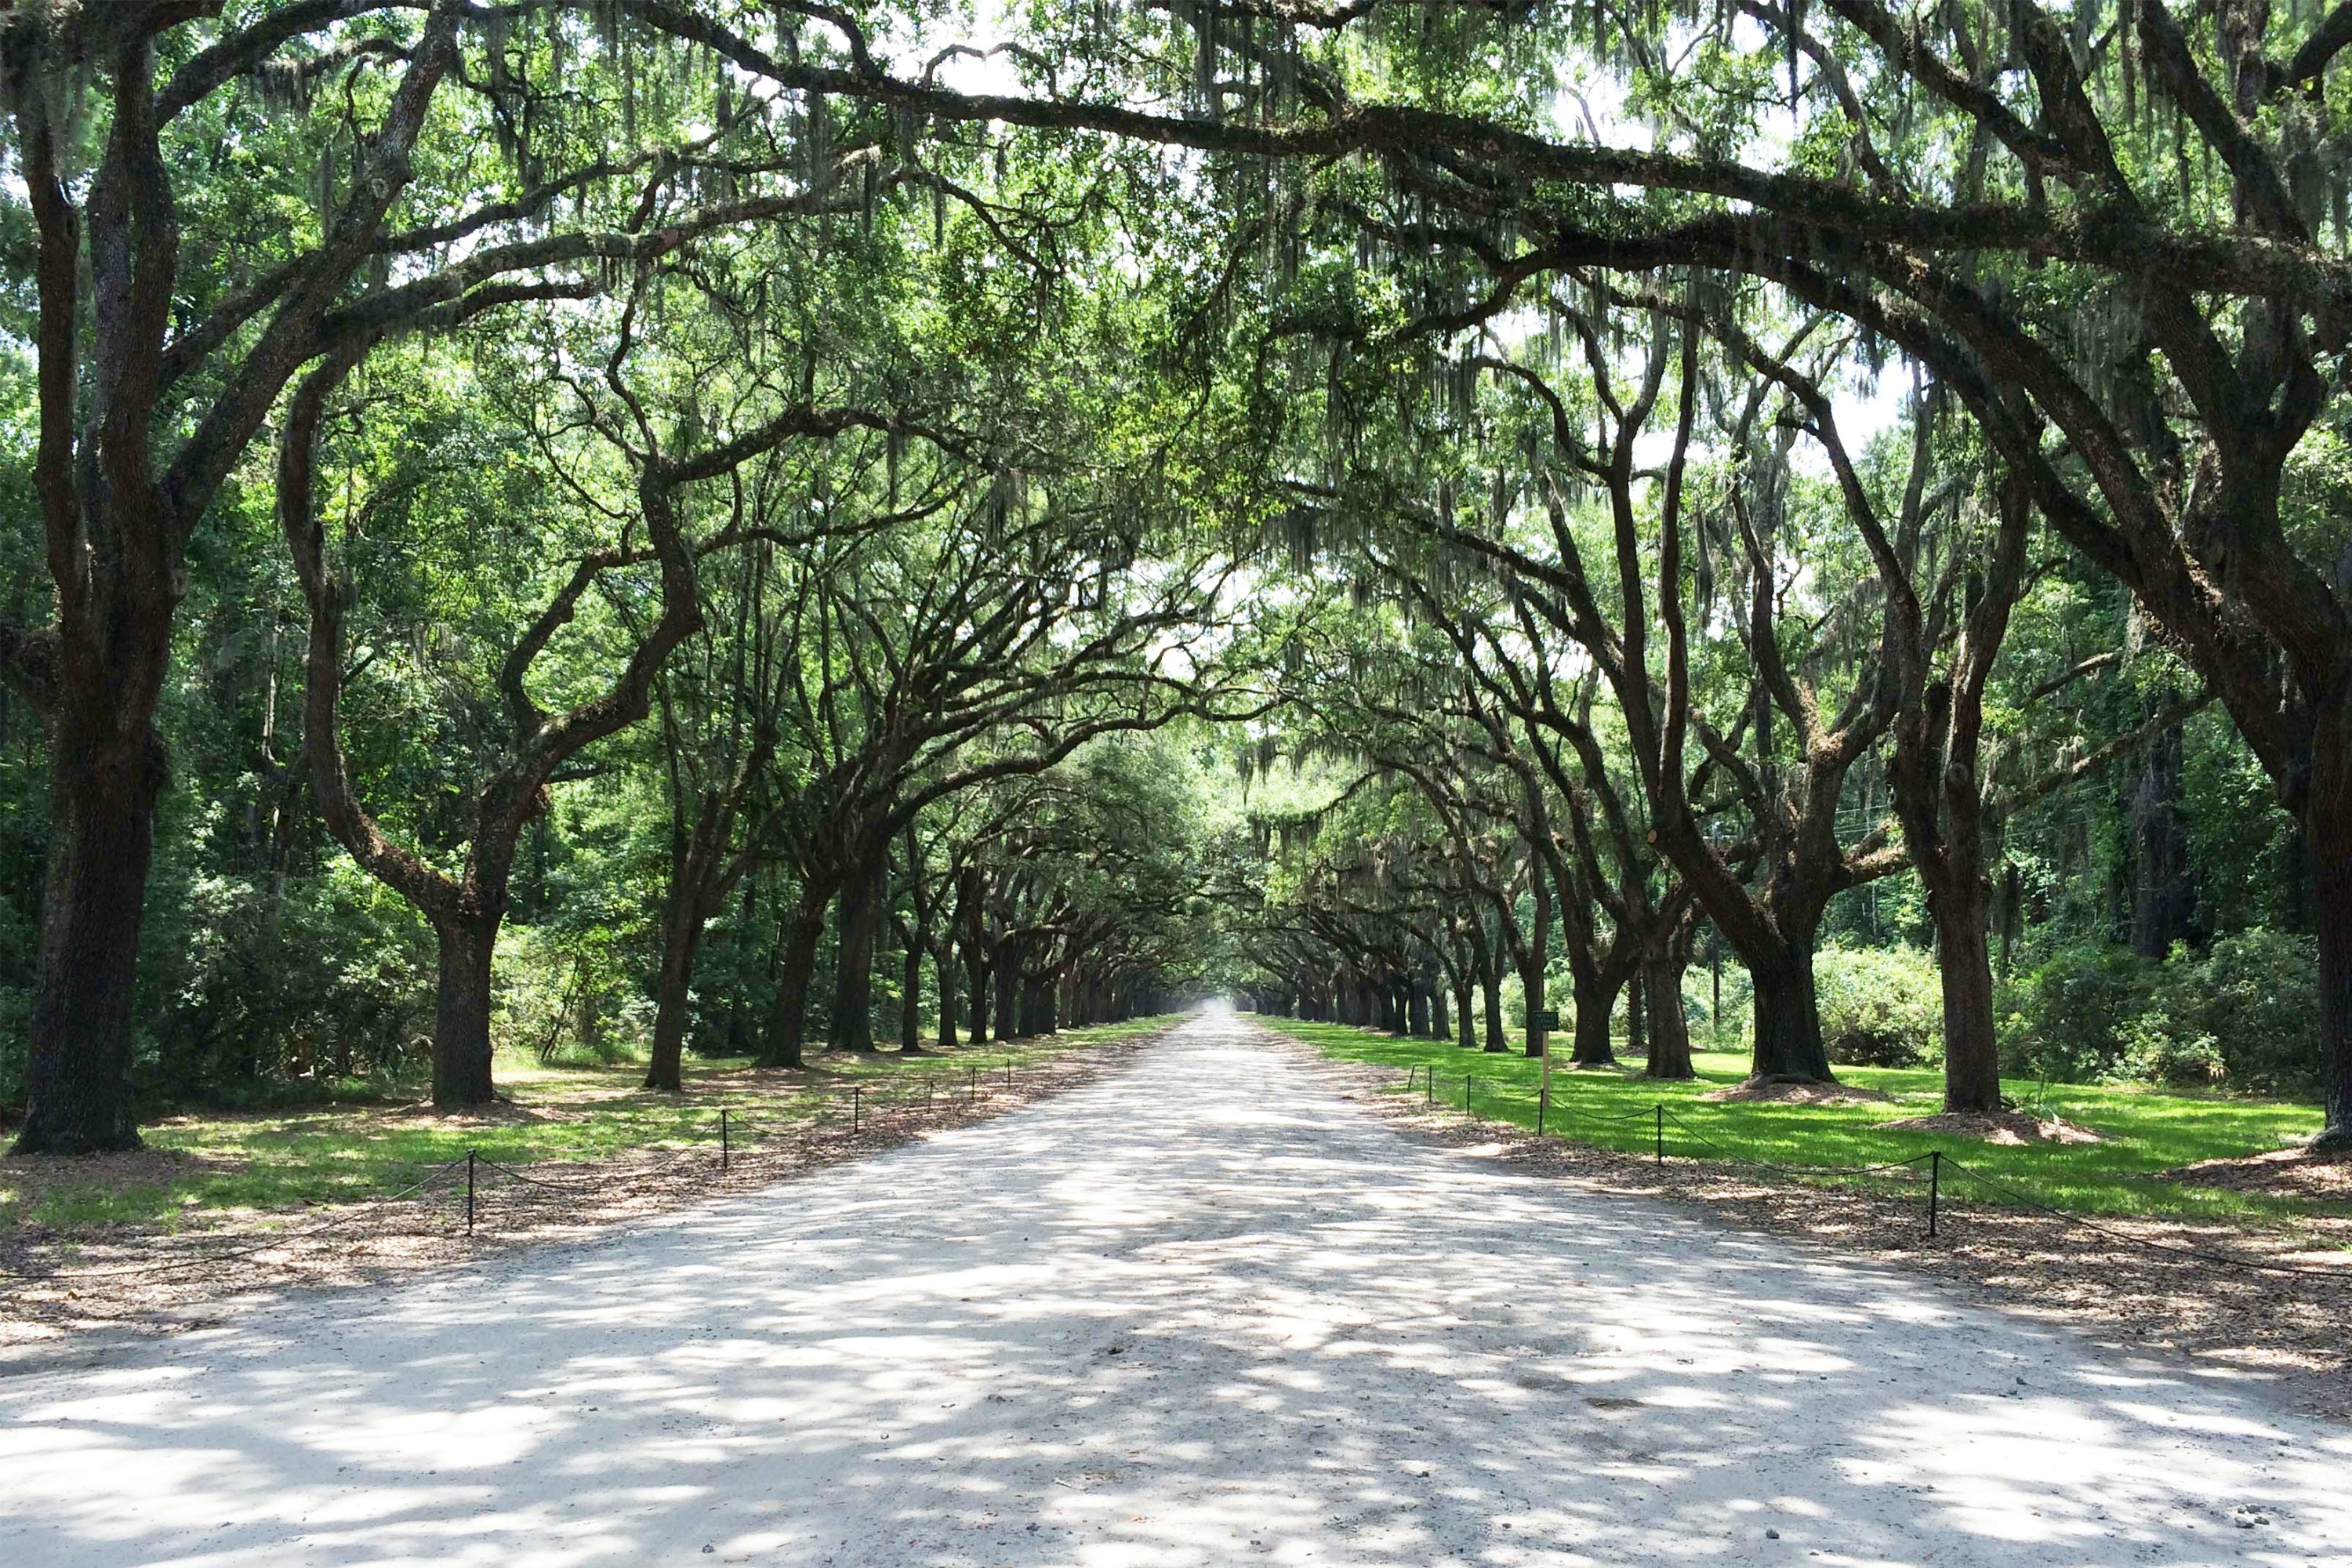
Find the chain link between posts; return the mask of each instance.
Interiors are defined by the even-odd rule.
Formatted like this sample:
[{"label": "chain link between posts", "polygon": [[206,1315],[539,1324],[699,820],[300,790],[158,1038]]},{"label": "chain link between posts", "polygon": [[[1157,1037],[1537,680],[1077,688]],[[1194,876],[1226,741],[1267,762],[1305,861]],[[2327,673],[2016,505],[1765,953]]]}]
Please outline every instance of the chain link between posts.
[{"label": "chain link between posts", "polygon": [[[2344,1281],[2352,1279],[2352,1269],[2295,1265],[2235,1256],[2137,1237],[2036,1200],[1975,1169],[1939,1148],[1904,1159],[1864,1165],[1830,1166],[1782,1164],[1738,1154],[1690,1125],[1675,1107],[1662,1100],[1651,1106],[1621,1112],[1578,1109],[1576,1117],[1609,1126],[1643,1122],[1653,1126],[1654,1159],[1662,1166],[1667,1157],[1667,1130],[1670,1125],[1685,1140],[1712,1152],[1714,1163],[1745,1167],[1802,1179],[1880,1177],[1927,1185],[1927,1237],[1938,1239],[1943,1226],[1944,1178],[1949,1172],[2007,1202],[2144,1250],[2246,1270]],[[1450,1099],[1440,1100],[1435,1066],[1410,1065],[1402,1091],[1421,1086],[1428,1104],[1452,1107]],[[1477,1074],[1463,1074],[1461,1110],[1472,1120],[1479,1120],[1476,1108]],[[1537,1137],[1544,1137],[1551,1104],[1549,1074],[1538,1096]],[[1575,1141],[1563,1131],[1562,1141]]]},{"label": "chain link between posts", "polygon": [[[847,1101],[849,1133],[855,1138],[894,1110],[915,1114],[916,1086],[900,1084],[898,1094],[871,1093],[863,1082],[827,1088],[807,1088],[798,1100],[817,1101],[814,1113],[792,1125],[756,1121],[730,1104],[719,1107],[703,1140],[680,1148],[650,1164],[604,1171],[576,1180],[537,1175],[469,1148],[466,1153],[431,1167],[395,1191],[354,1200],[319,1225],[268,1235],[236,1247],[89,1268],[67,1263],[47,1270],[0,1268],[0,1278],[68,1287],[101,1281],[168,1280],[186,1271],[277,1253],[364,1226],[372,1237],[444,1235],[440,1227],[390,1229],[370,1225],[387,1207],[462,1181],[461,1211],[465,1235],[474,1235],[487,1194],[482,1179],[487,1173],[511,1184],[510,1192],[544,1201],[602,1197],[660,1176],[696,1174],[715,1155],[717,1181],[726,1182],[739,1162],[745,1134],[754,1142],[800,1134],[814,1139],[831,1122],[838,1127],[842,1102]],[[961,1072],[951,1064],[905,1075],[920,1079],[919,1114],[945,1106],[973,1109],[996,1093],[995,1066],[966,1065]],[[1015,1061],[1003,1062],[1006,1092],[1018,1089]]]}]

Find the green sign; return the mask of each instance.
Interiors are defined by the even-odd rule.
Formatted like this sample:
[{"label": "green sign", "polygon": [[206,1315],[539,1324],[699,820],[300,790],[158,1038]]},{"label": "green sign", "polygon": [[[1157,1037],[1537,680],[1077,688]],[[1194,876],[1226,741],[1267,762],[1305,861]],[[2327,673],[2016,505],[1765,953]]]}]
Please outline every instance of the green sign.
[{"label": "green sign", "polygon": [[1530,1010],[1528,1019],[1528,1026],[1531,1030],[1554,1031],[1559,1027],[1559,1014],[1556,1009]]}]

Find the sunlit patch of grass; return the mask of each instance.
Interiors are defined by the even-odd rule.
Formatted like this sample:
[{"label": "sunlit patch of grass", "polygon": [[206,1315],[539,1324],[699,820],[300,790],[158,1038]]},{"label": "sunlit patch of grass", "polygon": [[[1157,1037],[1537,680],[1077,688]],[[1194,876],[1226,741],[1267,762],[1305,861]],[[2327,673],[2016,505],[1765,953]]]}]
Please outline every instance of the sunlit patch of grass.
[{"label": "sunlit patch of grass", "polygon": [[739,1136],[835,1113],[853,1084],[867,1107],[919,1100],[927,1082],[934,1096],[960,1092],[972,1082],[990,1083],[1069,1051],[1150,1032],[1168,1020],[1143,1019],[1063,1032],[1042,1039],[912,1057],[812,1053],[805,1071],[761,1071],[744,1058],[688,1058],[684,1095],[671,1096],[641,1089],[642,1063],[501,1069],[502,1105],[482,1115],[440,1115],[423,1105],[309,1104],[283,1110],[177,1114],[143,1127],[144,1151],[89,1160],[12,1162],[0,1194],[0,1229],[29,1224],[76,1231],[110,1225],[183,1226],[223,1211],[288,1210],[384,1195],[471,1152],[505,1165],[646,1157],[717,1142],[721,1106],[738,1117]]},{"label": "sunlit patch of grass", "polygon": [[[1644,1079],[1637,1068],[1568,1071],[1556,1062],[1543,1121],[1548,1133],[1629,1152],[1654,1152],[1657,1106],[1666,1107],[1665,1145],[1668,1155],[1748,1160],[1806,1171],[1811,1180],[1869,1180],[1831,1176],[1830,1169],[1906,1160],[1935,1150],[2036,1202],[2070,1212],[2224,1220],[2343,1213],[2343,1206],[2315,1200],[2249,1194],[2156,1179],[2160,1172],[2195,1162],[2273,1151],[2318,1131],[2323,1116],[2315,1105],[2274,1100],[2174,1093],[2137,1086],[2004,1084],[2011,1098],[2100,1133],[2101,1142],[2004,1145],[1884,1125],[1938,1109],[1941,1078],[1936,1070],[1840,1068],[1841,1081],[1891,1096],[1893,1101],[1817,1104],[1704,1100],[1706,1091],[1744,1079],[1749,1066],[1744,1054],[1697,1052],[1697,1081],[1679,1083]],[[1402,1038],[1352,1026],[1259,1016],[1256,1019],[1335,1057],[1392,1067],[1401,1088],[1408,1069],[1416,1073],[1412,1094],[1462,1109],[1466,1089],[1475,1113],[1532,1129],[1537,1124],[1540,1062],[1516,1053],[1466,1052],[1444,1041]],[[1957,1197],[2000,1201],[1947,1166],[1946,1181]]]}]

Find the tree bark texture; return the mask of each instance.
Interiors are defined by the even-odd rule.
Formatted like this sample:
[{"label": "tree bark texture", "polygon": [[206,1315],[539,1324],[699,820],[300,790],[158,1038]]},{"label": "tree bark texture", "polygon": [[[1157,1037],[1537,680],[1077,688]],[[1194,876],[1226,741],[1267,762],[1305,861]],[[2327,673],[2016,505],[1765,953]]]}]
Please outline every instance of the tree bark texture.
[{"label": "tree bark texture", "polygon": [[825,900],[821,892],[803,891],[800,903],[782,933],[775,988],[760,1065],[768,1068],[803,1068],[807,1002],[823,931]]},{"label": "tree bark texture", "polygon": [[[58,735],[51,794],[53,818],[27,1064],[27,1116],[14,1148],[17,1153],[79,1154],[139,1146],[129,1094],[136,960],[153,841],[154,808],[165,773],[162,744],[143,719],[120,740]],[[67,765],[69,753],[79,752],[80,766]]]},{"label": "tree bark texture", "polygon": [[1578,1067],[1601,1067],[1613,1065],[1616,1060],[1612,1036],[1612,1026],[1621,983],[1606,973],[1576,979],[1573,989],[1574,1011],[1571,1064]]},{"label": "tree bark texture", "polygon": [[651,1058],[643,1088],[677,1093],[682,1089],[682,1055],[690,1023],[692,975],[706,924],[700,910],[673,906],[665,922],[662,962],[656,985],[656,1010]]},{"label": "tree bark texture", "polygon": [[1643,1076],[1652,1079],[1685,1080],[1696,1078],[1686,1015],[1682,994],[1682,981],[1686,963],[1686,951],[1665,953],[1643,964],[1639,979],[1645,998],[1646,1062]]},{"label": "tree bark texture", "polygon": [[1755,1077],[1769,1081],[1834,1082],[1822,1040],[1810,948],[1787,948],[1759,963],[1752,963],[1754,1043],[1751,1071]]},{"label": "tree bark texture", "polygon": [[491,1032],[492,972],[499,921],[495,915],[478,914],[436,920],[437,986],[433,1079],[434,1102],[436,1106],[476,1106],[493,1100]]},{"label": "tree bark texture", "polygon": [[886,888],[887,867],[879,851],[844,882],[839,895],[834,1006],[828,1023],[828,1044],[835,1049],[873,1051],[872,984],[876,942],[884,916],[882,902]]},{"label": "tree bark texture", "polygon": [[1941,889],[1934,900],[1945,1056],[1945,1110],[1954,1112],[1991,1112],[2000,1109],[2000,1089],[1986,885],[1980,882]]}]

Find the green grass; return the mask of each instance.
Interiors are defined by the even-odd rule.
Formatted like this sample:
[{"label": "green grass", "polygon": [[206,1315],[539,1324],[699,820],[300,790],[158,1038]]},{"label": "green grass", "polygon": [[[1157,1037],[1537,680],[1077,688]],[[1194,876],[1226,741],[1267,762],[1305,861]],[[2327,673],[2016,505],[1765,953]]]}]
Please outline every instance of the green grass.
[{"label": "green grass", "polygon": [[287,1110],[191,1113],[164,1118],[142,1128],[146,1152],[87,1161],[0,1161],[0,1230],[32,1224],[71,1231],[114,1224],[179,1226],[226,1210],[287,1210],[388,1194],[471,1151],[506,1165],[650,1156],[688,1146],[717,1146],[720,1107],[731,1108],[739,1129],[784,1126],[821,1115],[845,1115],[852,1085],[866,1108],[921,1100],[927,1079],[938,1092],[962,1088],[975,1072],[983,1084],[1063,1053],[1149,1031],[1165,1021],[1146,1019],[1072,1030],[1034,1040],[900,1059],[894,1052],[867,1057],[812,1052],[807,1072],[756,1072],[746,1059],[688,1058],[684,1096],[642,1091],[643,1063],[543,1067],[528,1058],[500,1059],[498,1081],[509,1107],[485,1117],[439,1116],[415,1105],[312,1105]]},{"label": "green grass", "polygon": [[[1554,1071],[1545,1131],[1599,1147],[1645,1153],[1654,1151],[1655,1105],[1667,1107],[1666,1152],[1671,1156],[1740,1159],[1810,1170],[1807,1180],[1837,1181],[1827,1169],[1904,1160],[1937,1149],[2041,1204],[2069,1212],[2235,1221],[2343,1213],[2343,1205],[2240,1193],[2153,1179],[2157,1173],[2197,1161],[2268,1152],[2319,1130],[2322,1115],[2316,1106],[2273,1100],[2191,1095],[2126,1086],[2005,1084],[2010,1097],[2101,1133],[2101,1143],[2002,1145],[1881,1125],[1939,1110],[1942,1080],[1936,1069],[1838,1068],[1843,1082],[1893,1096],[1894,1103],[1708,1102],[1701,1095],[1748,1076],[1746,1055],[1697,1053],[1697,1082],[1664,1083],[1642,1079],[1637,1069]],[[1457,1110],[1463,1107],[1465,1074],[1475,1079],[1473,1104],[1479,1116],[1535,1127],[1540,1063],[1516,1053],[1466,1052],[1445,1042],[1395,1037],[1359,1027],[1258,1016],[1254,1019],[1339,1057],[1393,1068],[1401,1089],[1409,1069],[1417,1072],[1413,1096],[1425,1097],[1432,1070],[1437,1095]],[[1964,1201],[1998,1201],[1947,1171],[1948,1190]]]}]

